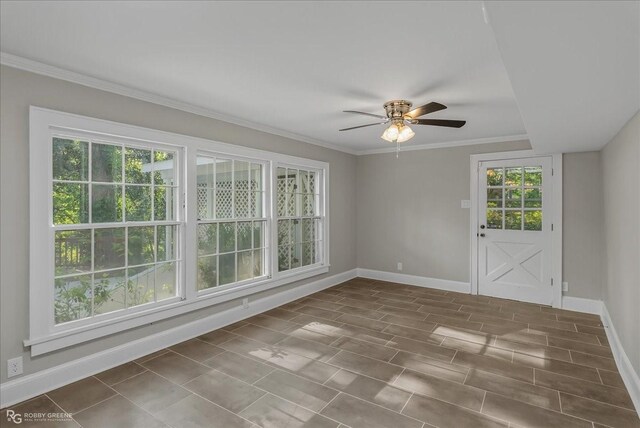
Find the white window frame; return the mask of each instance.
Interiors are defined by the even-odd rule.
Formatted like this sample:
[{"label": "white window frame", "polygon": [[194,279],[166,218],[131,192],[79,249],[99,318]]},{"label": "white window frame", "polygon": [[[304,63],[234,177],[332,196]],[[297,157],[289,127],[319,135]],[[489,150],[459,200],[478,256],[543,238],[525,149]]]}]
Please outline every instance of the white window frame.
[{"label": "white window frame", "polygon": [[[330,267],[329,250],[329,163],[296,157],[194,137],[98,119],[31,106],[29,131],[30,171],[29,201],[30,205],[30,272],[29,288],[30,298],[29,317],[30,323],[29,338],[24,340],[24,345],[30,347],[32,356],[38,355],[231,300],[328,272]],[[51,213],[52,170],[51,147],[52,132],[78,136],[89,135],[93,138],[102,138],[107,141],[165,145],[182,151],[182,165],[177,166],[186,193],[178,195],[180,205],[185,207],[179,245],[184,266],[178,297],[160,306],[149,307],[145,306],[118,317],[107,317],[91,323],[69,323],[63,328],[56,328],[53,324],[53,277],[53,238]],[[267,229],[270,237],[267,276],[204,293],[197,292],[197,170],[196,161],[198,152],[207,152],[223,157],[251,158],[266,162],[265,181],[265,207],[267,214]],[[324,227],[323,231],[324,259],[318,264],[279,274],[273,265],[277,248],[272,238],[275,229],[273,179],[278,163],[322,171],[319,179]]]}]

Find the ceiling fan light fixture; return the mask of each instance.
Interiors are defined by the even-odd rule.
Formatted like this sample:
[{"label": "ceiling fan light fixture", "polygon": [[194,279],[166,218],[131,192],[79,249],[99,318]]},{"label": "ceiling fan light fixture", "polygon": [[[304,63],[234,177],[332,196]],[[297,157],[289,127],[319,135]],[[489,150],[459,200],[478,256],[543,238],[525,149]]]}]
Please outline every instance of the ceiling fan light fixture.
[{"label": "ceiling fan light fixture", "polygon": [[415,132],[408,126],[404,125],[401,129],[397,138],[397,142],[400,143],[406,142],[415,136]]},{"label": "ceiling fan light fixture", "polygon": [[398,139],[400,132],[398,125],[395,124],[391,124],[383,133],[381,137],[383,139],[387,141],[392,143],[397,141],[396,140]]}]

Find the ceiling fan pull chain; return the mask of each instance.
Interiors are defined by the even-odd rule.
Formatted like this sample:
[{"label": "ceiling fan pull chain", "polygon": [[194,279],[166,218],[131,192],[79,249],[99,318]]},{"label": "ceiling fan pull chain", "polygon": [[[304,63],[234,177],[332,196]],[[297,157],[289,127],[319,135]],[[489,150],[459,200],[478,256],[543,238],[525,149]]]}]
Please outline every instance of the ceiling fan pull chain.
[{"label": "ceiling fan pull chain", "polygon": [[397,150],[396,151],[396,159],[400,158],[399,157],[399,143],[396,139]]}]

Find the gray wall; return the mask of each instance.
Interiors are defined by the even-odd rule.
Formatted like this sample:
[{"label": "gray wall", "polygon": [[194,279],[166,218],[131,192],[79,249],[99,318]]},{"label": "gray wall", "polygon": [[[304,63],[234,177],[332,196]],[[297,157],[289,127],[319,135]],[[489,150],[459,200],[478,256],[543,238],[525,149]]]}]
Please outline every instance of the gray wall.
[{"label": "gray wall", "polygon": [[401,152],[397,160],[395,153],[358,156],[357,193],[357,243],[358,267],[397,273],[397,262],[403,262],[403,274],[466,282],[470,282],[470,239],[469,234],[470,210],[461,208],[461,200],[470,199],[470,155],[474,154],[527,149],[531,148],[528,141],[521,141],[439,149]]},{"label": "gray wall", "polygon": [[607,273],[603,291],[603,299],[626,353],[635,369],[636,373],[640,374],[640,200],[640,112],[638,112],[602,151],[602,163],[604,198],[604,225],[606,248]]},{"label": "gray wall", "polygon": [[[21,355],[25,358],[25,375],[50,367],[176,326],[238,304],[231,302],[111,336],[38,357],[32,358],[22,345],[23,339],[28,338],[28,294],[29,214],[28,109],[31,105],[230,143],[324,161],[330,163],[331,268],[330,275],[356,268],[355,206],[356,160],[355,156],[176,110],[3,66],[0,70],[1,113],[0,148],[0,241],[0,323],[2,327],[0,353],[1,383],[6,381],[6,360]],[[265,293],[272,293],[291,288],[298,284],[292,284]]]},{"label": "gray wall", "polygon": [[604,222],[602,176],[602,172],[600,164],[600,152],[566,153],[563,158],[563,280],[569,282],[569,290],[564,294],[570,296],[602,300],[602,285],[605,277],[604,240]]}]

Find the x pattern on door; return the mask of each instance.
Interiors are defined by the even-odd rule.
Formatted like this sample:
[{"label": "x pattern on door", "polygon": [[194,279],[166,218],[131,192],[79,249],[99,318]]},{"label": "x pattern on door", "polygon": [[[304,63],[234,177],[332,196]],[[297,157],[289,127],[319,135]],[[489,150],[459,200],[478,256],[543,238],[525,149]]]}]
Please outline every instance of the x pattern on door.
[{"label": "x pattern on door", "polygon": [[487,281],[494,282],[505,282],[526,285],[535,286],[543,280],[542,275],[542,249],[538,246],[534,244],[516,243],[494,241],[488,243],[486,262]]}]

